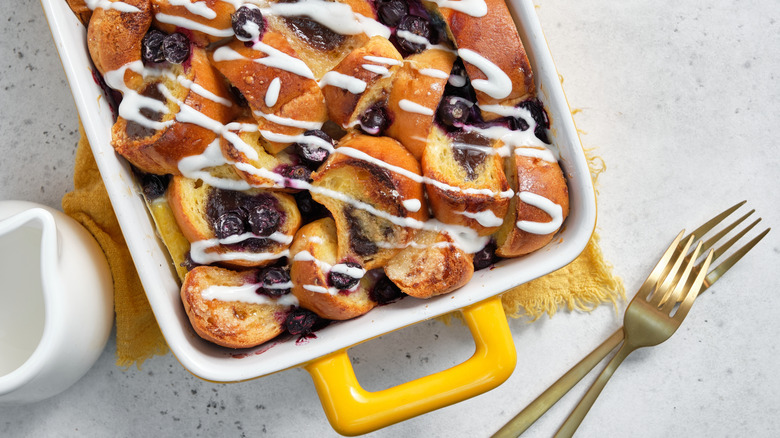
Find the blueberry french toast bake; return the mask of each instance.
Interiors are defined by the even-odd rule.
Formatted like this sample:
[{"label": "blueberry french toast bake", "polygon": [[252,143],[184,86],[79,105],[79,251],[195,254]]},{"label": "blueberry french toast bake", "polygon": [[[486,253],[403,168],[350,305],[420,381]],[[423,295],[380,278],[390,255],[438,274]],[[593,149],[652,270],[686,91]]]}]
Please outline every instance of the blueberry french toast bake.
[{"label": "blueberry french toast bake", "polygon": [[536,95],[532,70],[516,28],[504,0],[66,0],[87,29],[87,44],[98,78],[116,104],[111,146],[132,165],[152,216],[181,283],[181,300],[195,332],[208,341],[230,348],[249,348],[286,333],[305,335],[330,321],[354,318],[407,295],[421,300],[448,293],[468,283],[474,274],[504,258],[519,257],[542,248],[552,240],[569,213],[568,188],[547,133],[551,122]]}]

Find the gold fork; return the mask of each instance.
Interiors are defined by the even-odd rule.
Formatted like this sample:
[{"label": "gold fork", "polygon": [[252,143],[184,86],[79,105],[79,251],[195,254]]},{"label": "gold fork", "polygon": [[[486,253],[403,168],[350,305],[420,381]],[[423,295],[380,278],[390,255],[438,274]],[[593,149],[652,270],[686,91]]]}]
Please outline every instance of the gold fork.
[{"label": "gold fork", "polygon": [[[656,291],[651,299],[659,300],[661,306],[673,306],[677,299],[669,301],[673,289],[668,286],[684,284],[684,288],[690,289],[697,276],[692,276],[688,272],[685,283],[680,280],[685,270],[680,271],[679,266],[684,263],[686,267],[697,260],[692,255],[680,256],[685,253],[693,241],[700,239],[712,230],[743,205],[747,202],[742,201],[711,219],[684,238],[677,237],[640,288],[629,307],[633,307],[639,296],[646,299],[650,292]],[[493,438],[517,437],[521,434],[597,365],[611,351],[623,341],[625,328],[621,327],[591,353],[583,359],[497,432]],[[766,229],[704,276],[699,293],[707,289],[762,239],[770,231]],[[755,212],[751,210],[707,240],[696,246],[700,252],[708,250]],[[760,217],[711,253],[707,260],[711,263],[722,256],[761,220]],[[707,269],[702,262],[695,269],[698,274],[706,273]],[[659,292],[662,286],[667,288],[665,295]],[[675,269],[674,276],[669,274]],[[672,261],[681,261],[675,265]],[[588,409],[584,409],[583,418]]]}]

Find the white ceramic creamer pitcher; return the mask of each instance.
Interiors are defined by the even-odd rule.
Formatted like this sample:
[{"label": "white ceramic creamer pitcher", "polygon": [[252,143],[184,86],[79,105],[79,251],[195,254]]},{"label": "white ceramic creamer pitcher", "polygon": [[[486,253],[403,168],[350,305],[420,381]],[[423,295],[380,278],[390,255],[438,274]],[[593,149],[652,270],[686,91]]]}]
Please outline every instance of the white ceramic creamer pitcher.
[{"label": "white ceramic creamer pitcher", "polygon": [[21,201],[0,201],[0,405],[28,403],[41,400],[60,393],[80,379],[91,367],[104,349],[113,323],[113,287],[110,273],[104,254],[90,233],[77,222],[62,212],[37,204]]}]

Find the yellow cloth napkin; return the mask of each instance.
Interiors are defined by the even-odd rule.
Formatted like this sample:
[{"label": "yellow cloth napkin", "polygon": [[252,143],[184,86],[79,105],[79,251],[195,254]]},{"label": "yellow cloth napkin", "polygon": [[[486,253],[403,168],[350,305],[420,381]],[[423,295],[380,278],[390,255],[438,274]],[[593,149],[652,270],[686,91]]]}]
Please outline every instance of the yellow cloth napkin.
[{"label": "yellow cloth napkin", "polygon": [[[84,132],[80,126],[81,138],[77,146],[74,181],[75,189],[63,198],[62,205],[65,212],[85,226],[96,238],[107,257],[114,280],[117,348],[117,364],[125,368],[135,363],[139,368],[146,359],[167,353],[167,346],[153,315],[118,224]],[[575,261],[553,273],[505,292],[502,297],[505,310],[512,317],[528,316],[532,322],[545,313],[552,317],[562,305],[571,310],[589,310],[605,302],[615,303],[625,296],[622,280],[612,274],[612,268],[604,259],[598,243],[598,236],[594,233],[585,250]],[[603,163],[597,158],[590,158],[591,170],[594,181],[603,169]]]},{"label": "yellow cloth napkin", "polygon": [[80,138],[76,152],[74,176],[74,191],[63,196],[62,205],[64,212],[85,226],[94,236],[106,255],[113,278],[116,321],[117,365],[127,367],[136,363],[139,367],[147,358],[168,353],[168,348],[152,312],[110,202],[88,142],[80,125]]}]

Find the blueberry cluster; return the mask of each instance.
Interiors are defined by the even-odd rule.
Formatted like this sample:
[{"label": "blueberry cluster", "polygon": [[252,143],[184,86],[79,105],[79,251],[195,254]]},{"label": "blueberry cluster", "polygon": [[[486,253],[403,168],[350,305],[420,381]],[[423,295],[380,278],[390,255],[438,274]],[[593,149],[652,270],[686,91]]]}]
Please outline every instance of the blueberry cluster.
[{"label": "blueberry cluster", "polygon": [[439,33],[431,23],[431,19],[423,7],[417,2],[411,2],[404,0],[378,0],[376,4],[377,14],[380,22],[394,30],[391,39],[402,54],[406,56],[422,52],[431,44],[439,43]]},{"label": "blueberry cluster", "polygon": [[189,58],[190,52],[190,40],[183,34],[178,32],[170,34],[166,34],[156,29],[152,29],[146,34],[142,40],[142,59],[145,64],[151,64],[164,62],[168,62],[174,64],[181,64]]}]

